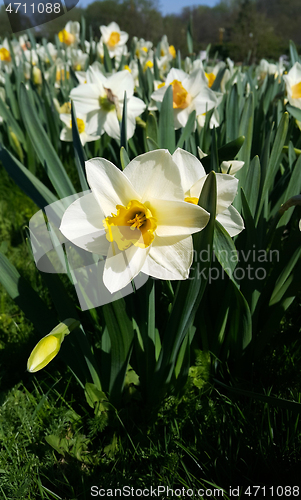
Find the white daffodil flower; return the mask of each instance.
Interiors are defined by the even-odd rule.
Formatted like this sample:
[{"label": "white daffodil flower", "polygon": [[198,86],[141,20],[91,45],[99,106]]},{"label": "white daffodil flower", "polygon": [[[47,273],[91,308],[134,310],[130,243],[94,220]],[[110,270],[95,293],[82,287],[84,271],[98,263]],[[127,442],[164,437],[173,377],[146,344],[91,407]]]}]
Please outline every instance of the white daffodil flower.
[{"label": "white daffodil flower", "polygon": [[[238,185],[238,179],[229,174],[216,174],[217,195],[216,218],[229,234],[232,237],[240,233],[244,228],[244,223],[242,218],[236,209],[231,205],[237,193]],[[207,177],[205,170],[199,160],[193,155],[182,149],[178,148],[172,155],[173,160],[177,165],[180,172],[182,186],[184,193],[184,200],[190,204],[197,204],[203,187]]]},{"label": "white daffodil flower", "polygon": [[84,71],[88,65],[89,54],[85,53],[80,49],[75,48],[71,47],[67,47],[66,51],[66,55],[71,66],[75,71]]},{"label": "white daffodil flower", "polygon": [[133,37],[134,50],[135,56],[141,60],[143,65],[143,62],[147,57],[150,50],[152,49],[153,43],[149,41],[145,41],[143,38],[138,39],[137,37]]},{"label": "white daffodil flower", "polygon": [[[220,123],[220,118],[219,113],[217,109],[215,109],[211,117],[209,124],[209,128],[211,129],[219,127]],[[206,113],[197,116],[197,119],[198,125],[200,129],[204,127],[206,120]]]},{"label": "white daffodil flower", "polygon": [[290,70],[287,75],[282,76],[286,85],[287,96],[288,100],[291,105],[301,109],[301,64],[297,61]]},{"label": "white daffodil flower", "polygon": [[168,74],[166,79],[165,86],[155,91],[150,97],[155,101],[162,102],[165,93],[169,85],[171,85],[173,89],[173,97],[174,125],[175,129],[185,126],[190,114],[195,109],[197,116],[204,113],[217,106],[217,97],[213,91],[208,86],[208,82],[204,72],[200,69],[195,70],[189,75],[179,69],[172,68]]},{"label": "white daffodil flower", "polygon": [[12,57],[10,52],[10,48],[6,37],[2,44],[0,44],[0,69],[4,70],[2,69],[10,70],[12,66]]},{"label": "white daffodil flower", "polygon": [[90,67],[86,73],[87,77],[87,83],[80,85],[72,90],[70,96],[74,102],[79,113],[87,114],[87,120],[92,122],[97,134],[101,135],[105,132],[111,137],[119,141],[120,137],[120,122],[122,115],[124,95],[125,91],[127,96],[127,139],[129,139],[134,135],[136,124],[136,117],[142,114],[146,106],[142,100],[134,96],[134,81],[130,72],[126,70],[116,73],[107,78],[96,67]]},{"label": "white daffodil flower", "polygon": [[[63,216],[60,229],[64,236],[76,245],[88,251],[108,256],[104,266],[103,282],[112,294],[123,288],[141,271],[146,274],[161,279],[187,279],[193,256],[193,246],[191,234],[202,230],[208,222],[210,215],[202,207],[184,202],[184,192],[181,186],[181,175],[168,150],[157,150],[140,155],[130,162],[123,172],[106,159],[96,157],[86,162],[87,179],[92,191],[70,205]],[[190,163],[186,168],[190,172]]]},{"label": "white daffodil flower", "polygon": [[44,46],[39,46],[41,47],[37,48],[37,53],[40,58],[46,63],[49,64],[50,62],[50,60],[49,55],[54,62],[57,59],[58,51],[56,47],[50,42],[48,42],[46,47],[47,47],[47,51],[46,48]]},{"label": "white daffodil flower", "polygon": [[129,35],[125,32],[120,30],[119,26],[116,22],[112,22],[107,26],[103,26],[105,25],[100,26],[101,36],[100,44],[105,43],[108,49],[109,55],[112,59],[114,57],[121,58],[121,57],[125,50],[125,46]]},{"label": "white daffodil flower", "polygon": [[169,60],[170,61],[176,58],[176,51],[174,46],[173,45],[169,45],[168,40],[166,35],[163,35],[163,36],[160,42],[160,56],[163,57],[167,56]]},{"label": "white daffodil flower", "polygon": [[[87,116],[78,114],[77,119],[77,123],[79,135],[81,142],[83,146],[88,142],[94,141],[100,138],[100,136],[95,134],[94,128],[91,129],[91,123],[85,121]],[[68,113],[63,113],[59,115],[61,120],[65,125],[60,134],[60,140],[69,142],[73,142],[72,129],[72,124],[71,115]]]},{"label": "white daffodil flower", "polygon": [[257,79],[263,81],[267,75],[274,75],[275,79],[279,77],[284,73],[285,67],[282,60],[279,59],[279,60],[278,64],[269,63],[267,60],[263,59],[262,58],[259,64],[256,68],[256,73]]},{"label": "white daffodil flower", "polygon": [[58,37],[61,43],[63,43],[68,46],[74,45],[72,46],[74,46],[79,42],[80,34],[80,23],[76,21],[69,21],[66,25],[64,29],[58,33]]}]

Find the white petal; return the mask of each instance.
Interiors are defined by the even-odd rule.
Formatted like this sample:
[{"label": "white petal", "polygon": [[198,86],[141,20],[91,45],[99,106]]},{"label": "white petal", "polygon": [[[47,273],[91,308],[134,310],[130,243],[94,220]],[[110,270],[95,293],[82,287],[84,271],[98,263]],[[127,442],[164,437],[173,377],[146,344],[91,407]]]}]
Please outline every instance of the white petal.
[{"label": "white petal", "polygon": [[230,175],[233,175],[243,167],[245,162],[241,161],[234,160],[230,161],[223,161],[221,164],[221,169],[222,173],[228,173],[228,171]]},{"label": "white petal", "polygon": [[61,113],[60,116],[61,121],[69,128],[71,128],[71,114],[69,113]]},{"label": "white petal", "polygon": [[196,114],[199,115],[205,113],[217,105],[217,103],[215,95],[213,91],[208,87],[203,87],[199,93],[193,100],[194,109],[196,110]]},{"label": "white petal", "polygon": [[166,86],[170,85],[174,80],[177,80],[181,82],[188,76],[183,70],[175,68],[172,68],[168,74],[166,80]]},{"label": "white petal", "polygon": [[184,80],[183,85],[186,90],[194,97],[200,93],[201,92],[203,92],[203,89],[208,88],[207,80],[203,69],[196,69],[190,74],[188,78]]},{"label": "white petal", "polygon": [[61,131],[60,136],[60,140],[68,142],[72,142],[73,140],[72,133],[72,129],[70,128],[64,127]]},{"label": "white petal", "polygon": [[[158,102],[162,102],[166,91],[167,90],[167,86],[166,85],[162,87],[153,92],[151,96],[151,99]],[[150,108],[151,107],[147,108],[150,109]]]},{"label": "white petal", "polygon": [[[180,109],[174,110],[175,125],[175,129],[179,128],[178,125],[179,123],[180,125],[180,127],[185,127],[187,123],[191,111],[193,111],[193,107],[191,106],[184,109]],[[196,121],[194,126],[195,127],[196,125]]]},{"label": "white petal", "polygon": [[244,228],[244,222],[242,218],[238,212],[233,206],[229,206],[225,211],[217,215],[216,218],[223,226],[229,234],[231,237],[235,236],[241,232]]},{"label": "white petal", "polygon": [[84,139],[85,143],[88,142],[92,142],[97,140],[101,137],[98,135],[90,135],[85,132],[80,135],[80,137],[82,142],[82,137],[85,133]]},{"label": "white petal", "polygon": [[127,140],[129,140],[134,135],[136,127],[136,120],[134,116],[129,116],[128,114],[127,119]]},{"label": "white petal", "polygon": [[200,178],[196,183],[191,186],[189,196],[194,197],[198,199],[203,188],[205,182],[207,178],[207,175],[204,175],[206,176]]},{"label": "white petal", "polygon": [[184,197],[184,193],[181,187],[181,182],[179,170],[173,160],[168,150],[157,150],[140,155],[130,162],[124,171],[125,176],[130,180],[134,188],[140,195],[142,201],[149,201],[153,198],[158,199],[166,199],[183,201]]},{"label": "white petal", "polygon": [[115,73],[107,79],[107,85],[109,89],[111,89],[112,93],[120,99],[123,100],[125,90],[127,94],[127,98],[133,97],[134,89],[134,81],[132,76],[130,72],[126,70]]},{"label": "white petal", "polygon": [[146,104],[140,99],[134,96],[130,98],[127,103],[127,114],[135,117],[140,115],[141,114],[142,114],[146,107]]},{"label": "white petal", "polygon": [[[238,180],[233,176],[226,174],[221,174],[217,173],[216,175],[217,197],[216,214],[222,213],[230,206],[234,199],[236,195],[238,186]],[[190,196],[193,197],[199,198],[201,192],[205,183],[207,176],[206,176],[198,180],[191,188],[190,191]]]},{"label": "white petal", "polygon": [[104,86],[105,88],[107,83],[107,79],[104,75],[101,70],[101,66],[99,64],[99,67],[95,61],[91,67],[90,65],[86,73],[87,79],[87,83],[90,84],[94,84],[98,87],[99,94],[104,92]]},{"label": "white petal", "polygon": [[173,153],[172,157],[174,161],[177,165],[180,171],[182,186],[185,194],[190,189],[192,185],[202,177],[206,176],[206,173],[200,161],[192,154],[180,148],[179,148]]},{"label": "white petal", "polygon": [[126,176],[114,164],[103,158],[93,158],[85,163],[87,175],[87,179],[90,186],[99,205],[106,216],[111,215],[112,211],[116,215],[116,205],[120,205],[127,206],[130,201],[133,200],[141,201],[141,199]]},{"label": "white petal", "polygon": [[183,201],[157,200],[152,200],[151,207],[152,214],[157,220],[157,225],[156,234],[160,236],[181,235],[185,235],[192,234],[201,230],[206,226],[210,218],[210,214],[202,208],[197,205]]},{"label": "white petal", "polygon": [[226,174],[216,174],[217,195],[217,199],[216,214],[222,213],[225,209],[229,207],[233,201],[237,193],[238,185],[239,180],[230,175]]},{"label": "white petal", "polygon": [[147,257],[150,247],[147,249],[143,249],[134,245],[133,245],[124,251],[119,251],[116,244],[113,243],[110,247],[106,261],[104,270],[103,279],[105,285],[111,293],[113,293],[125,287],[141,270]]},{"label": "white petal", "polygon": [[76,104],[76,110],[81,113],[88,113],[97,109],[99,109],[99,100],[100,92],[98,88],[95,84],[87,84],[89,83],[80,85],[72,90],[70,94],[70,98],[74,100]]},{"label": "white petal", "polygon": [[150,250],[149,255],[145,264],[141,270],[147,274],[162,279],[187,279],[189,274],[189,269],[192,263],[193,257],[193,245],[191,236],[187,236],[185,237],[156,237]]},{"label": "white petal", "polygon": [[91,193],[78,199],[69,206],[65,212],[62,219],[60,230],[66,238],[79,247],[91,252],[103,255],[107,254],[110,244],[107,240],[102,221],[105,217],[100,208],[93,194]]},{"label": "white petal", "polygon": [[92,112],[88,113],[87,118],[87,130],[89,130],[89,133],[93,133],[101,135],[104,133],[104,124],[106,120],[107,116],[107,112],[106,112],[101,109],[99,109]]},{"label": "white petal", "polygon": [[114,109],[106,114],[106,118],[103,126],[106,133],[117,141],[121,140],[120,139],[120,122],[119,122],[117,117],[116,110]]}]

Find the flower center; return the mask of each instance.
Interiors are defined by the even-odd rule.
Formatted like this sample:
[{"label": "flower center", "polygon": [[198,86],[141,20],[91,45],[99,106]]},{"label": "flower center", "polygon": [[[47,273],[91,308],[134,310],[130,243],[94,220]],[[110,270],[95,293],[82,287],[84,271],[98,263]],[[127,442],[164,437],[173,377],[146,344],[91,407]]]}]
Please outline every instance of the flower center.
[{"label": "flower center", "polygon": [[116,99],[117,99],[109,88],[104,88],[106,95],[104,96],[100,96],[99,99],[99,103],[100,107],[104,109],[106,111],[111,111],[115,109],[116,105]]},{"label": "flower center", "polygon": [[169,46],[169,51],[170,55],[174,58],[176,57],[176,51],[174,46],[172,45]]},{"label": "flower center", "polygon": [[120,34],[117,32],[112,32],[110,35],[110,36],[107,43],[110,47],[114,47],[119,43],[120,39]]},{"label": "flower center", "polygon": [[198,205],[198,198],[194,197],[187,197],[183,200],[186,202],[191,203],[197,205]]},{"label": "flower center", "polygon": [[[157,220],[152,215],[151,211],[143,204],[136,200],[131,200],[127,206],[116,205],[117,213],[107,217],[102,221],[107,234],[106,235],[107,240],[113,244],[115,242],[117,245],[119,250],[125,250],[131,246],[132,244],[141,248],[147,248],[152,242],[154,238],[154,232],[157,227]],[[114,251],[114,244],[113,246],[113,253]]]},{"label": "flower center", "polygon": [[215,80],[216,76],[212,72],[208,74],[208,73],[205,72],[206,77],[208,81],[208,85],[210,88],[213,84]]},{"label": "flower center", "polygon": [[[85,128],[85,124],[83,120],[79,118],[75,119],[77,120],[77,125],[79,134],[82,134],[80,133],[84,132]],[[70,120],[70,128],[72,128],[72,120]]]},{"label": "flower center", "polygon": [[181,82],[177,80],[173,80],[171,84],[173,88],[173,108],[175,109],[179,108],[181,109],[185,109],[190,104],[191,98],[190,94],[187,91],[183,86]]},{"label": "flower center", "polygon": [[9,62],[11,61],[11,57],[10,53],[7,49],[3,47],[3,48],[0,49],[0,60],[3,61]]},{"label": "flower center", "polygon": [[75,42],[75,36],[64,29],[58,33],[58,36],[61,43],[64,43],[69,46]]},{"label": "flower center", "polygon": [[292,98],[295,99],[301,98],[301,82],[298,83],[292,86]]},{"label": "flower center", "polygon": [[149,60],[149,61],[146,62],[143,69],[144,73],[147,69],[148,68],[152,68],[153,66],[153,62]]}]

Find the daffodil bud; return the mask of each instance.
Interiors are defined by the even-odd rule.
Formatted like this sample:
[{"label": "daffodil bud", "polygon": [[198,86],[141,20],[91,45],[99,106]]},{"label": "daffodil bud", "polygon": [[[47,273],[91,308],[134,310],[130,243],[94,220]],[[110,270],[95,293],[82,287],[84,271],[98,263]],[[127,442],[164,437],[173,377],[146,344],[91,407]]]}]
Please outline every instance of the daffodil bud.
[{"label": "daffodil bud", "polygon": [[45,367],[58,353],[65,336],[69,334],[74,329],[79,326],[80,322],[74,319],[70,318],[60,323],[47,335],[40,340],[31,353],[27,363],[27,368],[29,372],[33,373],[38,371]]}]

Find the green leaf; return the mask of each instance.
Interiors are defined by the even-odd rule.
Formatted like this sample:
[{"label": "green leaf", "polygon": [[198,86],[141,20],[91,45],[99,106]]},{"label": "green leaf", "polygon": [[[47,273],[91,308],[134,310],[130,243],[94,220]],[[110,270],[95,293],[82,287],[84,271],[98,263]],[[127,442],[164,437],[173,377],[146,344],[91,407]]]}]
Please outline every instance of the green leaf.
[{"label": "green leaf", "polygon": [[226,66],[222,68],[221,67],[211,87],[211,90],[215,91],[219,91],[221,82],[225,73],[226,69]]},{"label": "green leaf", "polygon": [[297,62],[299,62],[299,58],[297,50],[295,44],[291,39],[289,42],[289,47],[291,60],[291,64],[293,65]]},{"label": "green leaf", "polygon": [[173,89],[171,85],[169,85],[164,95],[164,96],[160,112],[159,123],[159,147],[161,148],[168,149],[172,155],[175,150],[175,132],[174,128],[173,105]]},{"label": "green leaf", "polygon": [[236,176],[242,183],[244,186],[244,180],[248,172],[251,154],[252,144],[253,138],[254,116],[254,96],[252,92],[246,99],[242,114],[239,127],[239,135],[245,137],[245,140],[237,156],[238,160],[246,162],[244,166],[236,175]]},{"label": "green leaf", "polygon": [[238,261],[238,256],[237,251],[232,239],[223,226],[216,220],[215,223],[214,233],[213,248],[215,255],[223,268],[231,279],[233,279],[233,274]]},{"label": "green leaf", "polygon": [[295,107],[289,104],[287,104],[286,107],[287,111],[297,120],[301,122],[301,109]]},{"label": "green leaf", "polygon": [[286,138],[288,129],[289,117],[287,111],[283,116],[278,128],[267,167],[266,177],[265,177],[262,190],[259,206],[258,213],[259,218],[266,197],[270,191],[273,185],[279,166],[283,148]]},{"label": "green leaf", "polygon": [[125,378],[132,347],[134,336],[132,324],[126,312],[124,299],[122,298],[112,303],[105,304],[102,308],[111,343],[110,360],[110,374],[109,397],[110,402],[115,406],[119,406]]},{"label": "green leaf", "polygon": [[124,93],[123,108],[123,110],[122,117],[120,125],[120,147],[125,149],[127,153],[128,152],[127,133],[127,99],[126,90]]},{"label": "green leaf", "polygon": [[301,404],[297,402],[265,395],[251,391],[235,387],[229,386],[223,383],[216,379],[213,379],[215,383],[232,393],[248,397],[268,404],[269,405],[274,406],[285,409],[289,411],[292,411],[300,413],[301,411]]},{"label": "green leaf", "polygon": [[229,330],[228,335],[226,336],[224,348],[227,352],[227,358],[232,357],[237,360],[241,359],[243,352],[250,343],[252,339],[252,323],[250,310],[247,301],[233,280],[230,281],[233,295],[232,300],[232,304],[230,305],[229,318],[228,316]]},{"label": "green leaf", "polygon": [[[235,140],[228,143],[218,149],[218,154],[219,162],[233,160],[236,156],[240,150],[244,142],[245,138],[244,136],[241,136],[236,139]],[[209,153],[209,155],[201,159],[202,164],[206,170],[207,171],[209,171],[211,162],[211,156]]]},{"label": "green leaf", "polygon": [[23,84],[20,86],[20,106],[24,122],[31,140],[38,156],[47,174],[59,197],[63,198],[75,193],[75,190],[61,162],[44,129],[41,124],[36,112],[35,107],[33,107],[28,96],[28,92]]},{"label": "green leaf", "polygon": [[15,119],[18,120],[20,119],[20,112],[17,100],[15,95],[14,88],[12,84],[12,80],[8,72],[4,72],[5,78],[5,85],[6,99],[9,105],[9,107],[13,114]]},{"label": "green leaf", "polygon": [[212,138],[211,145],[210,164],[210,170],[212,170],[216,172],[219,172],[219,159],[217,145],[217,138],[215,126],[212,130]]},{"label": "green leaf", "polygon": [[130,163],[130,160],[127,152],[124,147],[121,147],[120,152],[120,158],[122,169],[124,170],[126,166]]},{"label": "green leaf", "polygon": [[[107,398],[104,392],[98,389],[95,385],[95,384],[90,383],[86,383],[85,386],[85,393],[86,399],[90,407],[99,411],[100,407],[104,412],[104,410],[109,408],[109,405],[107,401]],[[101,406],[98,404],[101,403]]]},{"label": "green leaf", "polygon": [[10,176],[23,191],[35,202],[38,207],[42,208],[58,200],[56,196],[40,181],[27,169],[5,148],[0,146],[0,160],[3,166]]},{"label": "green leaf", "polygon": [[[145,128],[146,137],[149,138],[157,144],[158,142],[158,130],[157,121],[156,117],[154,113],[150,112],[148,115],[146,123],[146,130]],[[154,148],[158,150],[158,147]]]},{"label": "green leaf", "polygon": [[182,148],[184,144],[184,143],[192,133],[194,131],[195,127],[196,116],[196,112],[194,109],[190,114],[186,124],[182,131],[181,135],[178,141],[176,148]]},{"label": "green leaf", "polygon": [[[258,156],[255,156],[251,162],[245,180],[244,185],[244,189],[245,195],[249,205],[252,216],[255,217],[255,213],[258,202],[259,194],[261,171],[260,161]],[[245,168],[245,166],[242,167]]]},{"label": "green leaf", "polygon": [[47,334],[57,325],[57,321],[55,317],[47,307],[38,294],[23,277],[21,277],[17,270],[4,255],[0,252],[0,281],[10,296],[25,314],[26,316],[40,332],[43,336]]},{"label": "green leaf", "polygon": [[239,114],[238,101],[237,84],[232,85],[232,86],[226,102],[226,140],[227,142],[235,140],[238,136],[239,124]]},{"label": "green leaf", "polygon": [[208,279],[208,272],[211,260],[216,210],[216,177],[213,170],[207,177],[200,195],[199,204],[201,206],[210,213],[210,219],[206,227],[201,231],[194,235],[194,251],[196,256],[201,256],[203,252],[208,252],[208,257],[205,262],[201,262],[202,266],[201,274],[200,276],[199,262],[196,260],[191,269],[189,279],[178,283],[177,289],[171,313],[164,333],[161,351],[156,370],[154,385],[156,389],[156,395],[151,395],[157,402],[160,398],[159,394],[163,395],[171,379],[180,347],[189,329],[193,322],[195,314],[203,295]]},{"label": "green leaf", "polygon": [[187,28],[187,42],[188,52],[191,56],[193,53],[193,46],[192,29],[192,19],[190,19],[189,24]]},{"label": "green leaf", "polygon": [[87,50],[85,49],[86,31],[86,20],[84,16],[81,16],[81,30],[80,28],[81,37],[80,35],[81,41],[81,46],[83,51]]},{"label": "green leaf", "polygon": [[279,302],[283,295],[286,290],[285,284],[288,280],[288,284],[290,284],[289,279],[293,278],[292,273],[295,267],[298,262],[301,255],[301,248],[297,248],[291,257],[289,261],[285,266],[279,276],[275,285],[269,304],[271,306]]},{"label": "green leaf", "polygon": [[153,151],[154,150],[159,149],[159,145],[151,138],[150,137],[146,137],[147,144],[148,148],[149,151]]},{"label": "green leaf", "polygon": [[3,119],[5,124],[16,134],[16,136],[22,145],[26,144],[25,138],[22,130],[13,116],[10,109],[5,105],[4,101],[0,98],[0,115]]},{"label": "green leaf", "polygon": [[[283,203],[287,201],[292,197],[301,193],[301,157],[300,155],[297,161],[292,172],[287,188],[283,197]],[[287,225],[292,215],[294,209],[295,208],[291,207],[283,214],[281,218],[278,226]],[[278,206],[278,211],[280,208]]]},{"label": "green leaf", "polygon": [[104,54],[104,65],[106,73],[112,73],[112,63],[108,50],[107,46],[104,42],[103,44]]},{"label": "green leaf", "polygon": [[75,161],[82,189],[85,190],[90,189],[86,179],[85,168],[85,161],[87,160],[86,155],[81,142],[78,129],[75,109],[73,101],[71,103],[71,112],[72,132],[74,151],[75,157]]}]

